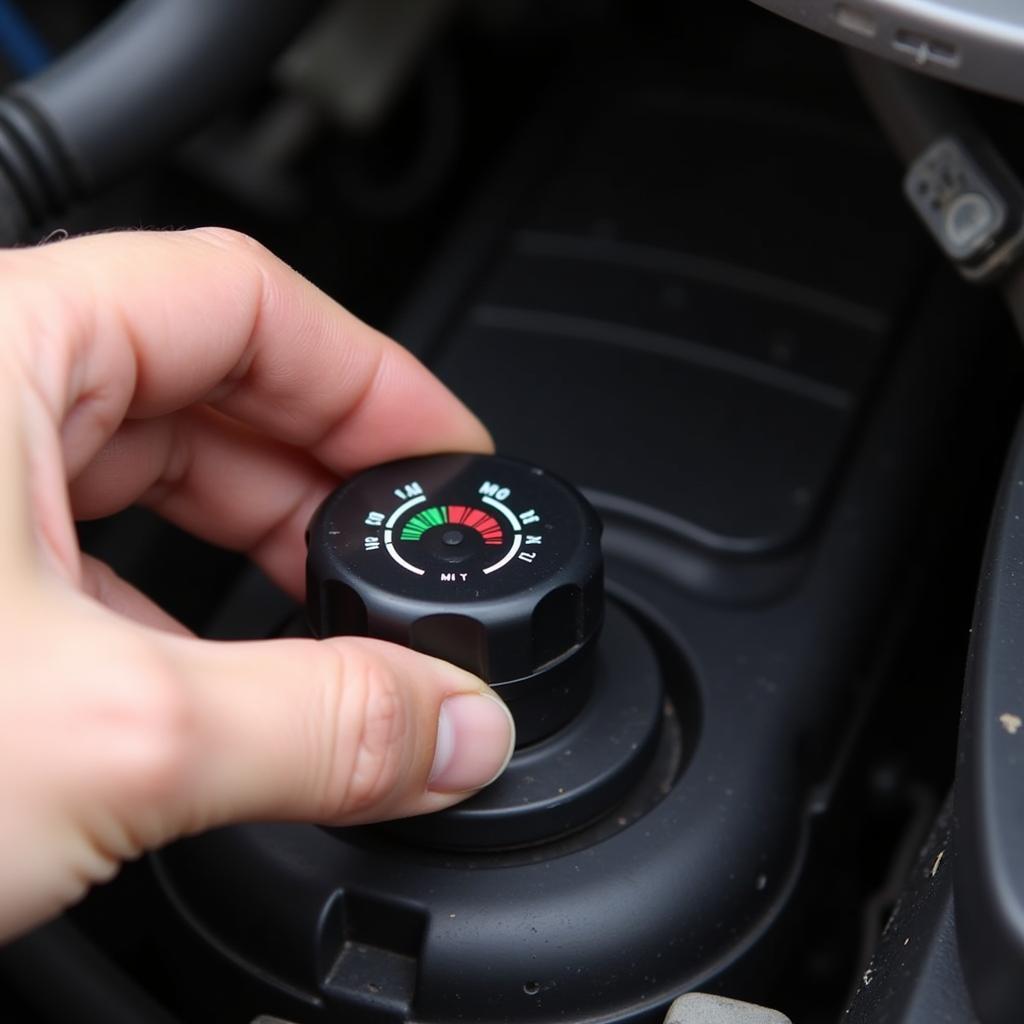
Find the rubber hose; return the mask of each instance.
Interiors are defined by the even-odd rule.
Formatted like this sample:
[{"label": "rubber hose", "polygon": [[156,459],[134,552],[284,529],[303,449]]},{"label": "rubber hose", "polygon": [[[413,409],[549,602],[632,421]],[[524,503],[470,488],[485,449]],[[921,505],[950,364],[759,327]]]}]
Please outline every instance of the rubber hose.
[{"label": "rubber hose", "polygon": [[89,195],[131,173],[202,124],[223,105],[264,73],[268,64],[319,6],[316,0],[160,0],[131,0],[68,52],[38,74],[12,85],[0,97],[0,245],[21,242],[32,227],[61,213],[73,200]]}]

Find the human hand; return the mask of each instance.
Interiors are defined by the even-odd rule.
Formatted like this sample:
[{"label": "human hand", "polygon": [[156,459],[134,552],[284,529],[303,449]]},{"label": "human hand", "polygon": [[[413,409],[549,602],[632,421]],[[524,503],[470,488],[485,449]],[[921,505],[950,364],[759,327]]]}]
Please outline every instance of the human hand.
[{"label": "human hand", "polygon": [[112,877],[121,862],[182,835],[238,820],[289,819],[351,824],[442,809],[493,779],[510,757],[514,730],[506,708],[480,680],[442,662],[381,642],[350,638],[224,644],[199,640],[101,564],[79,553],[72,519],[104,516],[136,501],[211,542],[243,550],[296,598],[303,593],[305,523],[338,478],[386,459],[451,450],[489,451],[490,439],[481,424],[407,352],[353,317],[252,241],[224,230],[106,235],[0,254],[0,939],[12,936],[75,902],[90,885]]}]

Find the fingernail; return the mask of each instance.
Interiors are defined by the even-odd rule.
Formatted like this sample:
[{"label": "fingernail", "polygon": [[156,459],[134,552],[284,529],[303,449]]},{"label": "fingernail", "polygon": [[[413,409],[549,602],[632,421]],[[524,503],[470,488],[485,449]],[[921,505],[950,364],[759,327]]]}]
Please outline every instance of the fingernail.
[{"label": "fingernail", "polygon": [[506,705],[496,697],[486,694],[460,694],[446,698],[440,709],[434,758],[427,788],[436,792],[454,793],[480,789],[494,781],[505,769],[513,753],[515,738],[515,729],[512,717]]}]

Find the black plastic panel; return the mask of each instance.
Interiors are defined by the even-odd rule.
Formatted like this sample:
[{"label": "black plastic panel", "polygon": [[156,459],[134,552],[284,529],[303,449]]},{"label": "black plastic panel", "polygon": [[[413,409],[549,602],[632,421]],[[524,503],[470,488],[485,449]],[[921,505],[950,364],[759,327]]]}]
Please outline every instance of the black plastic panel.
[{"label": "black plastic panel", "polygon": [[901,301],[917,235],[906,229],[910,219],[899,210],[898,173],[872,136],[857,126],[794,108],[783,110],[749,96],[708,99],[658,79],[657,69],[631,70],[634,78],[652,80],[649,88],[636,84],[611,92],[603,105],[594,104],[589,122],[548,188],[539,195],[526,226],[538,231],[641,244],[753,270],[791,283],[794,289],[827,297],[862,319],[888,312]]},{"label": "black plastic panel", "polygon": [[576,315],[589,320],[620,323],[628,313],[628,326],[638,331],[634,347],[642,347],[641,337],[665,337],[683,358],[746,376],[770,386],[799,393],[828,405],[842,407],[869,379],[874,360],[881,351],[887,318],[883,313],[795,283],[776,274],[685,252],[626,241],[524,230],[513,236],[511,256],[496,267],[486,287],[484,302],[498,307],[521,306],[533,310]]},{"label": "black plastic panel", "polygon": [[[888,209],[858,194],[860,182],[886,174],[887,163],[826,123],[779,117],[771,104],[712,108],[632,93],[585,109],[596,127],[565,143],[562,115],[515,173],[533,184],[504,192],[436,268],[400,335],[482,413],[504,452],[530,458],[599,493],[615,525],[604,534],[612,592],[655,645],[685,757],[657,794],[637,807],[635,791],[599,822],[540,846],[448,853],[366,830],[339,836],[311,826],[254,825],[213,833],[166,850],[155,861],[176,920],[207,943],[172,942],[179,977],[210,977],[212,997],[249,988],[254,1008],[324,1022],[352,1016],[352,987],[374,961],[386,977],[376,1004],[360,1020],[659,1021],[672,998],[701,985],[741,996],[770,971],[791,930],[813,818],[826,810],[846,740],[871,696],[866,680],[896,595],[961,377],[964,332],[948,279],[938,284],[902,331],[896,329],[903,301],[912,299],[906,224],[895,189]],[[327,928],[334,907],[351,899],[428,922],[411,954],[390,936],[364,936],[355,925]],[[723,600],[710,565],[782,565],[785,550],[793,565],[742,608]],[[675,568],[684,549],[704,558],[684,580]],[[342,941],[370,946],[345,971]],[[402,960],[417,958],[414,992]]]},{"label": "black plastic panel", "polygon": [[583,488],[629,496],[635,501],[676,514],[682,534],[720,551],[757,553],[797,540],[820,502],[845,436],[851,398],[837,391],[839,407],[687,358],[686,344],[671,337],[644,339],[638,329],[565,315],[478,306],[469,325],[455,336],[439,367],[446,380],[494,423],[498,448],[541,456],[560,472],[571,471]]},{"label": "black plastic panel", "polygon": [[512,219],[513,230],[491,246],[458,313],[440,313],[435,327],[416,324],[417,346],[432,353],[440,373],[493,429],[499,449],[542,462],[594,493],[627,496],[641,519],[656,519],[680,540],[722,555],[775,555],[800,543],[821,514],[857,417],[885,358],[886,342],[907,291],[913,237],[894,190],[892,203],[863,203],[857,186],[876,190],[889,165],[857,136],[811,119],[780,118],[753,102],[707,106],[684,94],[636,90],[610,98],[566,148],[558,173],[542,178]]},{"label": "black plastic panel", "polygon": [[959,741],[955,809],[957,923],[964,968],[973,1000],[983,1024],[1015,1024],[1021,1019],[1024,1002],[1024,740],[1024,530],[1024,423],[1019,424],[993,519],[978,592]]},{"label": "black plastic panel", "polygon": [[976,1024],[962,971],[953,894],[954,855],[952,848],[951,815],[948,806],[936,823],[914,867],[870,963],[860,978],[843,1024]]},{"label": "black plastic panel", "polygon": [[430,920],[418,949],[415,991],[401,989],[396,932],[365,956],[384,979],[372,1010],[360,1011],[359,1021],[452,1020],[470,1005],[476,1021],[602,1020],[656,1024],[672,997],[706,985],[742,998],[789,938],[789,911],[798,900],[811,821],[826,807],[843,738],[868,698],[866,667],[886,617],[932,463],[928,457],[960,378],[958,328],[940,289],[895,368],[839,485],[812,564],[793,591],[753,610],[717,606],[629,558],[608,559],[614,595],[658,636],[686,752],[685,762],[659,799],[632,811],[629,797],[599,823],[556,842],[520,850],[464,853],[434,851],[361,830],[340,837],[309,825],[258,825],[227,829],[176,845],[157,857],[161,881],[180,924],[205,936],[206,944],[174,943],[177,976],[210,978],[211,1021],[223,1002],[303,1020],[335,1021],[351,1011],[365,962],[338,949],[337,930],[324,927],[334,900],[377,900],[394,915],[421,913]]}]

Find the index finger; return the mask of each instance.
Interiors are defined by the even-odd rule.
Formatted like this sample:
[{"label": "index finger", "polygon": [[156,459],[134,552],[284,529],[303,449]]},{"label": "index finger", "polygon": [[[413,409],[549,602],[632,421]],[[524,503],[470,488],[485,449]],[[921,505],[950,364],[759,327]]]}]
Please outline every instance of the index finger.
[{"label": "index finger", "polygon": [[35,382],[58,425],[63,425],[65,456],[70,477],[91,460],[123,417],[154,417],[204,401],[277,439],[308,450],[333,473],[344,474],[399,455],[434,450],[488,448],[490,441],[479,421],[409,353],[349,313],[253,240],[221,228],[167,234],[139,232],[81,238],[34,250],[3,254],[15,306],[34,305],[30,318],[56,342]]},{"label": "index finger", "polygon": [[[489,450],[491,440],[477,419],[406,350],[357,319],[250,238],[217,228],[190,232],[106,234],[35,249],[0,253],[0,335],[30,378],[25,393],[44,407],[32,421],[50,420],[55,436],[25,440],[36,452],[56,452],[55,458],[39,459],[33,489],[37,530],[74,578],[78,576],[77,554],[69,520],[64,475],[73,480],[75,513],[87,517],[106,514],[141,499],[183,526],[216,543],[248,551],[293,591],[300,588],[303,522],[335,479],[377,462],[443,450]],[[206,401],[247,426],[201,418],[180,410]]]}]

